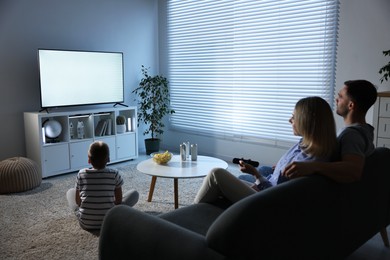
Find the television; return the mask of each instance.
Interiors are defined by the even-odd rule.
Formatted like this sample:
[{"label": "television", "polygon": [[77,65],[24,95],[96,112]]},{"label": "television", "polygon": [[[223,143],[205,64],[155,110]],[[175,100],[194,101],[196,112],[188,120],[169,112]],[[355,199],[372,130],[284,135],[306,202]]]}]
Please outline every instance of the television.
[{"label": "television", "polygon": [[40,89],[41,107],[45,109],[49,108],[58,107],[86,105],[113,103],[120,103],[124,102],[124,93],[123,52],[117,52],[83,51],[75,50],[38,49],[38,57],[40,81]]}]

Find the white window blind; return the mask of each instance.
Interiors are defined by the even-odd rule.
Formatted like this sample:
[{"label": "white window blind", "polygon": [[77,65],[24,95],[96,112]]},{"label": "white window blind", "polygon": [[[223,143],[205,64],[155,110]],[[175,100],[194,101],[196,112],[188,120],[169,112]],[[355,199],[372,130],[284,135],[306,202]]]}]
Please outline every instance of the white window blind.
[{"label": "white window blind", "polygon": [[335,62],[338,22],[338,1],[334,0],[239,1],[225,0],[221,1],[211,0],[194,1],[168,0],[167,5],[167,25],[168,71],[171,94],[171,106],[177,112],[171,116],[171,128],[177,130],[246,141],[278,144],[295,140],[289,121],[295,104],[300,98],[308,96],[321,96],[332,104],[333,98]]}]

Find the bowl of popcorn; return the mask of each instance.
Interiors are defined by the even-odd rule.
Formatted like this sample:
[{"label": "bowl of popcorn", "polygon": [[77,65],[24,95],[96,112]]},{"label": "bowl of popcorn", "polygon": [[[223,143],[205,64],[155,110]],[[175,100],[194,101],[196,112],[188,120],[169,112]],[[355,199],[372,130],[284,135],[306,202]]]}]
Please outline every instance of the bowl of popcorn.
[{"label": "bowl of popcorn", "polygon": [[173,154],[167,151],[163,152],[156,152],[151,154],[151,157],[154,159],[152,160],[158,164],[164,164],[168,163],[171,159],[173,155]]}]

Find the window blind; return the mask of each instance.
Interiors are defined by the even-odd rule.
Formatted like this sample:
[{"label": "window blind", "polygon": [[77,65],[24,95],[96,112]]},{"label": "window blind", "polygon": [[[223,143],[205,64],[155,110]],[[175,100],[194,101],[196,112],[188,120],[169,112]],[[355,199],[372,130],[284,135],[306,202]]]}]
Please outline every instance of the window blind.
[{"label": "window blind", "polygon": [[308,96],[321,96],[332,105],[333,99],[335,62],[338,22],[338,0],[321,0],[299,1],[294,0],[252,1],[211,0],[191,1],[169,0],[167,4],[167,26],[168,72],[170,84],[171,104],[176,113],[171,116],[171,128],[182,131],[245,141],[267,143],[277,145],[286,142],[296,141],[288,121],[293,111],[295,104],[300,98]]}]

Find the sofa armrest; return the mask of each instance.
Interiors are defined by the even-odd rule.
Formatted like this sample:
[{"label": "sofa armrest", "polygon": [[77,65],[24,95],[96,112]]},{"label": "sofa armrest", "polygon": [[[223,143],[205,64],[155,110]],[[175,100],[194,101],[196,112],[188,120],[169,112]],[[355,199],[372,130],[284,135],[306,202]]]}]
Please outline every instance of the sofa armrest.
[{"label": "sofa armrest", "polygon": [[104,220],[101,231],[99,241],[99,259],[185,259],[222,259],[223,257],[214,251],[208,248],[205,241],[205,237],[176,225],[158,217],[150,215],[122,204],[111,209],[107,214]]}]

